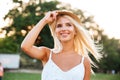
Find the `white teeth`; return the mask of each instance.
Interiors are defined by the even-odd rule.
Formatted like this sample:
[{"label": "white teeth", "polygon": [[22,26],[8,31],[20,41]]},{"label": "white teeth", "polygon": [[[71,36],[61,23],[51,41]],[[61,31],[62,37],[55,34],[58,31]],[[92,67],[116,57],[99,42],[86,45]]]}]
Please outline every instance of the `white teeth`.
[{"label": "white teeth", "polygon": [[66,33],[62,33],[61,35],[62,37],[66,37],[70,34]]},{"label": "white teeth", "polygon": [[68,33],[61,33],[61,35],[68,35]]}]

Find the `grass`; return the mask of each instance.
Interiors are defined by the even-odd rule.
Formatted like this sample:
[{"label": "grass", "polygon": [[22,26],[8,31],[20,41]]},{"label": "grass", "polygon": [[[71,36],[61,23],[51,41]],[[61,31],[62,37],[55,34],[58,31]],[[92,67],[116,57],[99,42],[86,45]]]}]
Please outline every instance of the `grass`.
[{"label": "grass", "polygon": [[105,74],[99,73],[95,75],[93,75],[91,76],[91,80],[120,80],[120,74],[114,74],[116,75],[109,74]]},{"label": "grass", "polygon": [[36,73],[23,73],[19,72],[21,73],[17,72],[11,72],[13,73],[9,72],[5,72],[3,79],[4,80],[40,80],[41,76],[40,74]]},{"label": "grass", "polygon": [[[39,73],[25,73],[11,72],[5,72],[3,79],[4,80],[41,80],[41,74]],[[120,80],[120,75],[116,74],[115,75],[109,74],[101,74],[99,73],[94,76],[94,75],[91,76],[91,80]]]}]

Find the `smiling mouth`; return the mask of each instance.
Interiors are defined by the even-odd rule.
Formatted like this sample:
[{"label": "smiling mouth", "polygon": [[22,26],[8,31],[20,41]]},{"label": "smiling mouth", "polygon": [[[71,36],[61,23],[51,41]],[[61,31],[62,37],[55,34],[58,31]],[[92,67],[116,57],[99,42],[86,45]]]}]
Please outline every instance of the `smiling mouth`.
[{"label": "smiling mouth", "polygon": [[61,33],[60,35],[63,37],[67,37],[70,33]]}]

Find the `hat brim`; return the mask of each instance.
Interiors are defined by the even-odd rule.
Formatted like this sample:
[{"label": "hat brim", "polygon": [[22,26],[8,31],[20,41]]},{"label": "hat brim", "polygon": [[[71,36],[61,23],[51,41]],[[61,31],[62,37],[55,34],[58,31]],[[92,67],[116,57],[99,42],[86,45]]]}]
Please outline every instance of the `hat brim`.
[{"label": "hat brim", "polygon": [[80,18],[75,14],[73,12],[65,10],[57,10],[56,13],[57,11],[58,15],[67,15],[71,17],[79,23],[81,24]]}]

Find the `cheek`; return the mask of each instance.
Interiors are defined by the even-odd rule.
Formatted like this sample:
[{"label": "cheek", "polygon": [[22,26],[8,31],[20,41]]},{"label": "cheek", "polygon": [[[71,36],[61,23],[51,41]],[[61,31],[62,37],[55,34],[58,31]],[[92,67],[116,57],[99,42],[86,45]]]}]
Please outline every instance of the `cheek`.
[{"label": "cheek", "polygon": [[74,33],[75,35],[76,33],[76,32],[75,28],[71,28],[70,31]]}]

